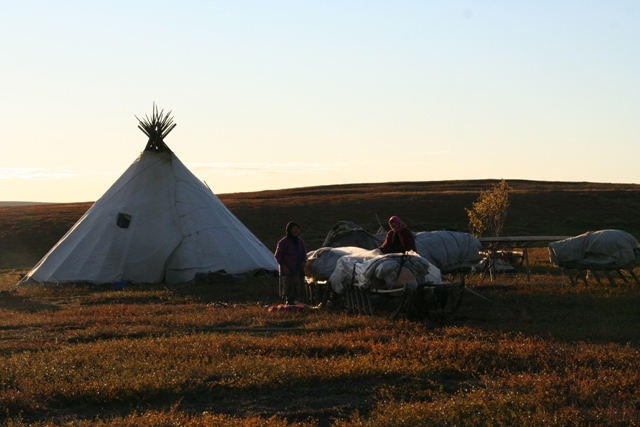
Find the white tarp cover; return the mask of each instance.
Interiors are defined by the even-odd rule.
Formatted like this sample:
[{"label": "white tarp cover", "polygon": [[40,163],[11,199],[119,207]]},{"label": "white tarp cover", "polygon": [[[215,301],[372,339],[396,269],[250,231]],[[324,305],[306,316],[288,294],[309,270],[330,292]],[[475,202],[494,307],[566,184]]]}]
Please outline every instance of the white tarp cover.
[{"label": "white tarp cover", "polygon": [[640,249],[637,239],[625,231],[609,229],[591,232],[559,241],[549,243],[548,247],[551,261],[558,266],[565,266],[572,264],[577,266],[613,268],[634,267],[640,264]]},{"label": "white tarp cover", "polygon": [[[229,274],[240,274],[258,270],[278,270],[272,252],[243,225],[203,183],[192,174],[172,152],[144,151],[124,173],[27,275],[21,282],[52,283],[77,282],[106,283],[125,281],[136,283],[180,283],[190,281],[199,272],[225,272]],[[128,229],[118,225],[118,217],[126,217],[129,221]]]},{"label": "white tarp cover", "polygon": [[446,273],[454,271],[461,268],[469,268],[479,263],[482,259],[480,252],[482,248],[481,242],[474,236],[468,233],[451,231],[433,231],[431,232],[419,232],[415,234],[416,248],[418,253],[440,269],[441,271]]},{"label": "white tarp cover", "polygon": [[357,255],[363,260],[380,255],[380,251],[376,250],[369,250],[358,247],[342,247],[338,248],[328,247],[322,247],[318,249],[307,253],[307,261],[304,268],[305,276],[315,282],[328,280],[331,275],[334,271],[338,260],[343,256],[348,255],[353,256]]},{"label": "white tarp cover", "polygon": [[[345,287],[351,285],[365,289],[391,289],[397,285],[406,285],[410,288],[414,288],[419,284],[425,283],[442,284],[440,270],[435,266],[415,252],[411,252],[407,254],[389,254],[370,257],[371,253],[350,256],[346,255],[339,258],[334,271],[329,279],[332,287],[338,293],[342,293]],[[372,251],[381,254],[377,249]]]}]

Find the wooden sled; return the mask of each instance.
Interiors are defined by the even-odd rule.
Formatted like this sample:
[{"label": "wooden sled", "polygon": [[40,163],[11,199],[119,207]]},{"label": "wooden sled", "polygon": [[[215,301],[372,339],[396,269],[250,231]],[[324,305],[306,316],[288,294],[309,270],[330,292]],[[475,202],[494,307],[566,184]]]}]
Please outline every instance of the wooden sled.
[{"label": "wooden sled", "polygon": [[[588,285],[588,278],[593,276],[598,284],[602,284],[600,275],[607,279],[610,285],[615,285],[615,278],[614,273],[626,283],[628,283],[629,279],[633,279],[635,283],[640,284],[640,281],[634,272],[632,267],[627,267],[623,268],[618,266],[594,265],[591,265],[580,263],[563,263],[559,265],[567,275],[569,277],[571,284],[575,286],[581,279],[585,285]],[[623,272],[625,272],[631,278],[627,278]]]},{"label": "wooden sled", "polygon": [[395,286],[390,289],[377,289],[373,287],[367,287],[351,285],[345,288],[346,305],[349,313],[374,316],[381,315],[394,319],[404,317],[414,320],[443,320],[451,318],[462,304],[465,291],[464,275],[462,280],[453,280],[448,276],[444,276],[443,284],[421,283],[410,287],[411,280],[403,280],[403,274],[401,273]]}]

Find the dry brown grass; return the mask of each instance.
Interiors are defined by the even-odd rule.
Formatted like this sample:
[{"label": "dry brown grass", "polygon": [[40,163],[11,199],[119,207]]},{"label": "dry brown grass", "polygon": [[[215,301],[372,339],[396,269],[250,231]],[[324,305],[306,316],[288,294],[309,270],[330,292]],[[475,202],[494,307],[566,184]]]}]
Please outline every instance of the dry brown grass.
[{"label": "dry brown grass", "polygon": [[[531,253],[533,282],[526,282],[523,273],[497,276],[494,282],[472,275],[469,288],[494,302],[469,294],[456,317],[444,322],[416,322],[350,315],[340,308],[304,311],[300,313],[270,312],[266,308],[277,301],[275,278],[254,278],[244,283],[202,287],[174,286],[133,286],[120,290],[97,286],[12,288],[22,271],[8,271],[0,276],[0,358],[0,416],[8,426],[107,425],[311,426],[520,425],[528,426],[635,425],[640,417],[640,335],[637,328],[640,287],[618,280],[614,286],[594,283],[571,286],[567,278],[549,265],[542,248]],[[229,292],[231,287],[243,286],[244,293]]]}]

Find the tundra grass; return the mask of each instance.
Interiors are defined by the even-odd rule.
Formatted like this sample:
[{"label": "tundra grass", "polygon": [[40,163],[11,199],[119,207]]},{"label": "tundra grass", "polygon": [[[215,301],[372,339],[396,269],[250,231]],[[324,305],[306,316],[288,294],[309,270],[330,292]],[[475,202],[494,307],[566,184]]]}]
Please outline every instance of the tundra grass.
[{"label": "tundra grass", "polygon": [[471,276],[463,305],[452,319],[417,322],[347,314],[337,303],[333,308],[309,309],[296,313],[267,310],[277,302],[275,278],[266,277],[208,286],[131,286],[118,291],[105,286],[13,287],[25,270],[0,271],[0,422],[9,426],[169,426],[414,426],[418,425],[635,426],[640,418],[640,334],[636,326],[640,317],[640,285],[619,280],[613,285],[595,282],[573,285],[562,273],[550,267],[543,251],[533,251],[531,282],[521,273],[485,278]]}]

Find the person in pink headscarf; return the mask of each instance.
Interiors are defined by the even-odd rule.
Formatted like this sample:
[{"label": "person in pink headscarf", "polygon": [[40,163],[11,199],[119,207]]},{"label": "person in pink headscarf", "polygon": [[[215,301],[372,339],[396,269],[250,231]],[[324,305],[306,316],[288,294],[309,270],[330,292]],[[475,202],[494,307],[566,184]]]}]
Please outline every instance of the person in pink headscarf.
[{"label": "person in pink headscarf", "polygon": [[391,229],[387,234],[385,240],[379,249],[384,253],[405,253],[409,251],[417,252],[414,236],[407,226],[396,216],[392,216],[389,220],[389,225]]}]

